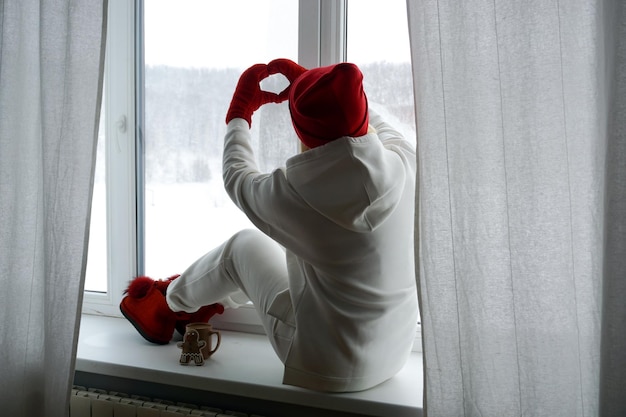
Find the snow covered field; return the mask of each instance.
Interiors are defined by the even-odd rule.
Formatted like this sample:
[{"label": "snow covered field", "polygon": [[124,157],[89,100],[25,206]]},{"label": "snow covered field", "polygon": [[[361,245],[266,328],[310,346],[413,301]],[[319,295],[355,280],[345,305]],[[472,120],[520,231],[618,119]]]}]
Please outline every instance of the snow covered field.
[{"label": "snow covered field", "polygon": [[[234,232],[253,225],[231,201],[223,189],[221,178],[217,180],[204,183],[147,184],[145,201],[146,211],[146,222],[145,274],[154,278],[163,278],[181,272],[196,259],[231,236]],[[96,183],[94,187],[93,206],[88,264],[85,289],[92,291],[106,291],[106,211],[104,183]]]}]

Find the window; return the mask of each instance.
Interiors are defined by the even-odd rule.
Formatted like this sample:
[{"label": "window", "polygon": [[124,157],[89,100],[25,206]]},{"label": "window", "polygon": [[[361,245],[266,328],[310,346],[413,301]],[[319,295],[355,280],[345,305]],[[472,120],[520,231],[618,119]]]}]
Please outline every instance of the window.
[{"label": "window", "polygon": [[[144,140],[145,174],[145,250],[145,274],[156,277],[177,273],[240,229],[253,226],[241,211],[236,208],[224,190],[222,178],[222,144],[226,129],[224,118],[240,73],[252,64],[269,61],[279,56],[297,60],[298,16],[298,3],[292,0],[194,1],[177,2],[175,8],[169,0],[149,0],[144,4],[145,88],[145,136]],[[296,137],[270,137],[259,140],[260,132],[268,126],[289,123],[288,112],[275,106],[265,106],[255,112],[252,127],[255,150],[261,170],[272,170],[298,151]]]},{"label": "window", "polygon": [[105,120],[105,113],[103,108],[101,115],[98,134],[97,155],[92,202],[91,219],[89,238],[89,247],[87,268],[85,282],[85,287],[88,291],[100,293],[107,293],[107,261],[106,257],[107,253],[106,246],[106,192],[105,169],[105,156],[106,136],[104,132]]},{"label": "window", "polygon": [[406,5],[406,0],[390,0],[383,3],[379,0],[359,0],[347,2],[347,61],[357,63],[364,75],[364,86],[371,106],[385,116],[386,120],[402,133],[406,138],[415,142],[416,132],[410,52]]},{"label": "window", "polygon": [[[415,138],[415,129],[405,0],[360,0],[352,2],[325,0],[318,2],[285,0],[189,1],[137,0],[135,2],[109,1],[109,10],[104,102],[94,192],[84,312],[120,316],[118,306],[124,289],[131,277],[140,274],[161,278],[180,272],[198,257],[250,223],[232,203],[223,189],[221,171],[222,142],[225,131],[224,117],[240,73],[251,64],[282,57],[296,60],[307,68],[348,60],[361,66],[370,104],[409,138]],[[271,144],[259,139],[262,130],[278,123],[291,127],[286,110],[266,105],[254,114],[253,138],[261,169],[270,170],[298,151],[298,141],[291,128],[286,129],[286,136]],[[241,308],[219,317],[224,327],[254,331],[259,329],[254,309]],[[286,85],[286,81],[274,76],[266,88],[278,91]]]}]

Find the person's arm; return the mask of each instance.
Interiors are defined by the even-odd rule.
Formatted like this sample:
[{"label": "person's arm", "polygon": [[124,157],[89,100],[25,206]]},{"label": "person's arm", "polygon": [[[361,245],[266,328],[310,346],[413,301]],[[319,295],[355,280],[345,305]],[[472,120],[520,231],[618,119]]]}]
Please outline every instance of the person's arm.
[{"label": "person's arm", "polygon": [[258,169],[255,156],[251,144],[251,140],[250,129],[244,118],[235,118],[228,123],[227,130],[224,141],[223,164],[223,179],[225,189],[235,204],[246,213],[246,209],[250,204],[245,201],[249,199],[253,181],[260,181],[262,175]]},{"label": "person's arm", "polygon": [[242,74],[236,89],[226,118],[227,130],[224,141],[223,166],[223,178],[225,188],[231,199],[248,217],[258,228],[269,234],[270,225],[275,223],[277,214],[275,205],[272,199],[284,192],[281,179],[281,171],[275,171],[272,175],[259,172],[251,142],[250,126],[253,113],[262,105],[268,103],[279,103],[287,99],[289,86],[279,94],[269,93],[261,90],[259,82],[270,74],[281,73],[291,82],[306,69],[291,61],[284,59],[276,59],[266,65],[258,64],[251,67]]},{"label": "person's arm", "polygon": [[380,114],[370,108],[369,111],[369,121],[370,125],[374,128],[380,139],[380,140],[384,142],[390,140],[406,140],[403,135],[392,126],[385,121]]}]

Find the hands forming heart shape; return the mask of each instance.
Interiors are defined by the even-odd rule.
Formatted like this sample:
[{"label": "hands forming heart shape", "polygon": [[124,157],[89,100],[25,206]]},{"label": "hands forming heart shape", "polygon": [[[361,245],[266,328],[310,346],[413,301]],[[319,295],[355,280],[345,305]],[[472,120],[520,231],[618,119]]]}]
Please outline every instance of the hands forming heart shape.
[{"label": "hands forming heart shape", "polygon": [[288,98],[290,88],[292,83],[302,74],[308,70],[301,66],[290,60],[281,58],[282,59],[276,59],[272,61],[268,64],[268,71],[269,75],[278,73],[284,75],[288,80],[290,84],[280,93],[279,92],[279,97],[282,101]]},{"label": "hands forming heart shape", "polygon": [[[291,85],[301,74],[307,71],[305,68],[288,59],[280,58],[272,61],[267,64],[257,64],[252,66],[242,73],[234,93],[226,118],[226,123],[230,122],[233,118],[242,118],[246,120],[250,127],[252,115],[258,108],[267,103],[281,103],[287,99]],[[287,78],[290,84],[282,91],[278,94],[262,90],[260,86],[261,81],[273,74],[282,74]]]}]

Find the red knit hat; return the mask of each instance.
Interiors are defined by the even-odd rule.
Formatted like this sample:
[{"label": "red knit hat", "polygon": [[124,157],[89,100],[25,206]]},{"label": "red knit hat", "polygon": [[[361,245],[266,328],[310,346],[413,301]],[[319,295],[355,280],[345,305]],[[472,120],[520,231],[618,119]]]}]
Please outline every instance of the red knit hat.
[{"label": "red knit hat", "polygon": [[362,86],[363,75],[356,65],[349,63],[342,63],[334,65],[307,70],[292,83],[289,93],[289,107],[294,128],[299,138],[307,147],[312,148],[323,145],[331,141],[344,136],[358,137],[367,134],[369,120],[367,99]]}]

